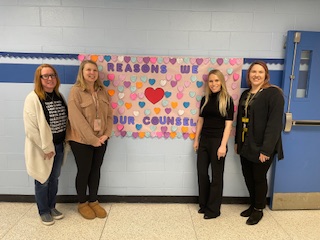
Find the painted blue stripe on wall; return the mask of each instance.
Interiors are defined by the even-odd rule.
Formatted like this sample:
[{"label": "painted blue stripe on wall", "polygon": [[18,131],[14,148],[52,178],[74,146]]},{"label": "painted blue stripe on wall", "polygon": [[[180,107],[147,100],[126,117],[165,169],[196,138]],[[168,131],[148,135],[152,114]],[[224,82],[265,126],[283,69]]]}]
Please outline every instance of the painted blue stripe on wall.
[{"label": "painted blue stripe on wall", "polygon": [[[33,83],[34,77],[34,73],[39,64],[0,64],[0,82],[19,83]],[[78,66],[58,65],[53,65],[57,71],[61,82],[63,84],[72,84],[75,82],[78,70]]]}]

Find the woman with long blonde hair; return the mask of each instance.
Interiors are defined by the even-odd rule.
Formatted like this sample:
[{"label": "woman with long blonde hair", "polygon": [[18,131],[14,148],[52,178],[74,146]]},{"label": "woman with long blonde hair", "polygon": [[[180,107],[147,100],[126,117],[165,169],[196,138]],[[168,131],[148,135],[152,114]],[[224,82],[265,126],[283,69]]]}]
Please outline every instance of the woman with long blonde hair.
[{"label": "woman with long blonde hair", "polygon": [[[227,152],[227,144],[231,132],[234,112],[234,106],[233,101],[228,93],[224,76],[220,70],[211,70],[208,75],[208,79],[205,86],[204,96],[201,101],[200,108],[200,112],[196,127],[196,134],[193,146],[195,151],[197,152],[197,166],[199,193],[199,213],[204,213],[204,219],[211,219],[220,216],[220,210],[222,201],[223,185],[223,178],[225,159]],[[212,181],[210,182],[208,171],[209,165],[211,165]]]}]

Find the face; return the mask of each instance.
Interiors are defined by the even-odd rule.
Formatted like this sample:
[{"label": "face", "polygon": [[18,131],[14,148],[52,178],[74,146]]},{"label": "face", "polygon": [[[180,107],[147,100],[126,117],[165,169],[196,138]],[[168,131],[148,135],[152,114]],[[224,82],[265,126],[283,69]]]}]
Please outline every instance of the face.
[{"label": "face", "polygon": [[218,77],[214,74],[210,74],[210,75],[208,79],[208,85],[210,89],[213,93],[216,93],[220,91],[221,89],[221,83]]},{"label": "face", "polygon": [[86,63],[83,69],[83,74],[84,80],[85,80],[87,84],[93,84],[98,78],[98,71],[97,66],[91,63]]},{"label": "face", "polygon": [[266,78],[266,74],[265,70],[261,65],[257,64],[255,64],[251,69],[251,70],[249,74],[249,79],[252,87],[253,87],[257,88],[262,86]]},{"label": "face", "polygon": [[54,89],[57,83],[57,81],[55,73],[50,67],[43,67],[41,71],[41,80],[42,86],[45,92],[53,92]]}]

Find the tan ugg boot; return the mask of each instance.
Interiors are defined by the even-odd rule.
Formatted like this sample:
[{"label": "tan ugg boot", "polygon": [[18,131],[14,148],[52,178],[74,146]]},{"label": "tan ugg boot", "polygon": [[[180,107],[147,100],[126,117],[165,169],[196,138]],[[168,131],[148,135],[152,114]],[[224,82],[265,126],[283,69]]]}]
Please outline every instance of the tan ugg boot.
[{"label": "tan ugg boot", "polygon": [[107,214],[106,210],[102,207],[100,206],[98,201],[94,201],[96,202],[90,202],[89,205],[94,212],[96,216],[96,217],[100,218],[104,218],[108,215]]},{"label": "tan ugg boot", "polygon": [[89,206],[88,202],[84,202],[86,203],[79,203],[78,206],[78,211],[84,218],[89,219],[94,219],[96,216],[95,212]]}]

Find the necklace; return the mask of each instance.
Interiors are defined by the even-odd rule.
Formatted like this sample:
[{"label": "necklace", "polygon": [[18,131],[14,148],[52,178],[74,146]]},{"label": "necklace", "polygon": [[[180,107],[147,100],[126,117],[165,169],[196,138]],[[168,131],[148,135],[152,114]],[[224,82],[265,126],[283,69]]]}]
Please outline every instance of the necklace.
[{"label": "necklace", "polygon": [[48,96],[51,101],[54,102],[54,92],[52,92],[52,96],[48,95],[50,94],[46,92],[46,94],[45,92],[46,96]]}]

